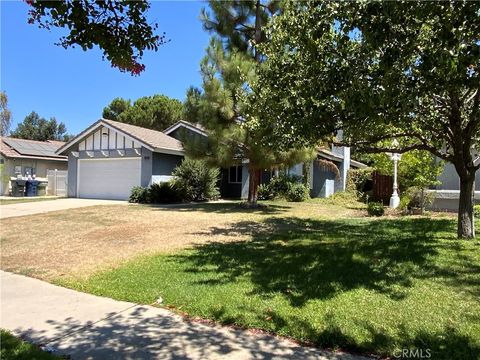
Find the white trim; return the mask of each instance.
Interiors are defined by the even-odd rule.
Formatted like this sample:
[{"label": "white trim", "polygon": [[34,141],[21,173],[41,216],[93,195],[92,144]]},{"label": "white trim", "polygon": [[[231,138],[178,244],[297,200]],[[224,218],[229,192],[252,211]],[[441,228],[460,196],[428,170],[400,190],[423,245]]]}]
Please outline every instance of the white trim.
[{"label": "white trim", "polygon": [[187,122],[180,120],[162,132],[167,135],[181,127],[183,127],[204,136],[209,136],[206,132]]},{"label": "white trim", "polygon": [[[73,139],[55,151],[56,155],[61,153],[72,146],[84,140],[97,131],[99,127],[104,127],[122,134],[126,138],[133,142],[135,141],[139,143],[144,147],[152,151],[154,149],[149,145],[148,145],[143,142],[132,137],[124,131],[116,128],[108,124],[101,119],[97,121],[97,123],[92,125],[91,127],[86,129]],[[93,140],[92,142],[92,148],[94,147]]]},{"label": "white trim", "polygon": [[179,155],[183,156],[185,155],[184,151],[174,149],[162,148],[156,148],[152,151],[154,152],[167,154],[174,155]]}]

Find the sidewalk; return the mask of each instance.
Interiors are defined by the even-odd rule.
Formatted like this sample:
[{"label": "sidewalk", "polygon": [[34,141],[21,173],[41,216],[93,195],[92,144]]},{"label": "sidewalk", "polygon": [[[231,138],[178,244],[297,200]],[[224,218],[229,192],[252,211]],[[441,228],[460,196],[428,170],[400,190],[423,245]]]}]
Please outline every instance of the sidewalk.
[{"label": "sidewalk", "polygon": [[55,349],[57,354],[68,354],[73,359],[264,359],[317,359],[358,360],[367,358],[338,353],[332,353],[312,348],[302,347],[290,341],[267,335],[257,335],[246,331],[185,321],[180,317],[164,309],[103,298],[55,286],[43,281],[0,271],[1,291],[0,302],[1,310],[0,326],[37,344],[47,344]]},{"label": "sidewalk", "polygon": [[0,219],[45,213],[55,211],[100,205],[126,205],[129,203],[125,201],[109,200],[86,199],[70,198],[59,198],[61,199],[29,202],[14,203],[12,200],[12,204],[0,205]]}]

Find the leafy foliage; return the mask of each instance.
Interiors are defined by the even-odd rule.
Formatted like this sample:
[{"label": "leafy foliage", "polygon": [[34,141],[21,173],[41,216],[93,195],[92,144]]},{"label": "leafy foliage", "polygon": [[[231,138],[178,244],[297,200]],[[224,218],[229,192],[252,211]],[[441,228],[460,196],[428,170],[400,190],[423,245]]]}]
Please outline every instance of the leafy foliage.
[{"label": "leafy foliage", "polygon": [[151,5],[146,1],[129,1],[125,0],[117,1],[112,0],[98,1],[79,0],[75,1],[62,1],[26,0],[31,8],[29,12],[29,24],[37,23],[40,28],[50,29],[54,27],[68,28],[69,32],[67,36],[62,37],[57,44],[65,48],[79,46],[85,51],[96,45],[102,50],[105,58],[110,61],[113,67],[117,67],[121,71],[129,71],[133,75],[138,75],[145,69],[145,65],[139,63],[145,50],[156,50],[167,41],[164,34],[160,35],[154,34],[158,27],[156,23],[149,23],[145,15]]},{"label": "leafy foliage", "polygon": [[347,179],[346,190],[352,192],[358,193],[362,193],[367,182],[372,179],[373,168],[369,167],[364,169],[349,169],[347,175]]},{"label": "leafy foliage", "polygon": [[285,195],[285,196],[288,201],[295,202],[302,202],[308,200],[310,197],[310,189],[302,183],[292,183],[289,187]]},{"label": "leafy foliage", "polygon": [[115,98],[108,106],[104,108],[102,116],[105,118],[126,123],[151,129],[161,131],[165,130],[169,126],[182,119],[184,111],[183,104],[179,100],[168,97],[164,95],[155,95],[138,98],[132,105],[130,100],[119,98]]},{"label": "leafy foliage", "polygon": [[370,202],[367,206],[367,211],[370,216],[383,216],[385,211],[384,207],[382,203],[374,202]]},{"label": "leafy foliage", "polygon": [[[420,150],[412,150],[402,155],[401,159],[398,163],[398,180],[400,189],[403,190],[413,186],[426,188],[427,187],[438,184],[438,177],[441,173],[444,167],[444,162],[433,157],[429,152]],[[379,154],[368,154],[363,156],[362,160],[367,162],[378,171],[382,174],[389,175],[393,175],[393,162],[386,153]]]},{"label": "leafy foliage", "polygon": [[148,190],[149,201],[152,203],[176,203],[184,201],[182,193],[177,186],[175,181],[167,181],[169,182],[153,183]]},{"label": "leafy foliage", "polygon": [[7,136],[10,129],[11,121],[11,112],[8,108],[8,98],[5,92],[1,90],[0,95],[0,122],[1,120],[0,129],[0,136]]},{"label": "leafy foliage", "polygon": [[217,184],[220,173],[220,169],[210,167],[205,161],[186,158],[180,165],[176,167],[173,173],[175,177],[175,186],[182,195],[182,196],[185,201],[202,201],[216,199],[219,197],[219,191]]},{"label": "leafy foliage", "polygon": [[257,45],[265,40],[264,26],[270,17],[279,11],[279,1],[262,2],[257,0],[237,2],[209,1],[209,10],[202,11],[202,20],[205,29],[213,34],[207,53],[200,66],[202,75],[202,89],[189,88],[185,105],[187,110],[187,119],[200,122],[209,134],[209,143],[197,149],[187,145],[191,156],[203,158],[214,164],[222,166],[232,166],[240,158],[249,160],[249,189],[248,202],[255,203],[257,199],[258,175],[261,169],[270,168],[282,164],[293,164],[295,160],[306,156],[311,158],[311,151],[302,147],[287,151],[278,151],[277,147],[264,143],[265,129],[247,125],[259,121],[250,86],[256,81],[256,72],[262,60]]},{"label": "leafy foliage", "polygon": [[475,205],[474,208],[474,213],[476,218],[480,219],[480,205]]},{"label": "leafy foliage", "polygon": [[[357,149],[369,152],[406,152],[410,150],[425,150],[442,159],[453,163],[461,180],[458,229],[458,237],[474,237],[472,193],[475,173],[480,167],[474,160],[478,157],[480,138],[480,44],[478,40],[480,25],[478,18],[480,7],[479,2],[421,2],[398,1],[394,2],[289,2],[280,16],[275,17],[268,34],[271,41],[261,45],[267,59],[259,75],[259,80],[253,87],[265,127],[270,129],[271,141],[285,147],[311,144],[320,137],[340,129],[344,131],[344,143],[356,145]],[[398,139],[398,145],[393,144],[393,139]]]},{"label": "leafy foliage", "polygon": [[68,141],[72,136],[67,134],[67,130],[65,125],[63,122],[59,122],[53,117],[48,120],[39,116],[35,111],[25,117],[24,121],[18,124],[15,130],[11,132],[10,136],[16,138],[43,141],[51,140],[64,141]]},{"label": "leafy foliage", "polygon": [[423,210],[434,201],[434,194],[430,192],[426,192],[423,187],[412,186],[402,193],[399,208],[405,210],[419,209]]},{"label": "leafy foliage", "polygon": [[299,202],[307,200],[310,196],[310,190],[308,186],[303,183],[303,177],[295,175],[289,175],[282,173],[280,175],[272,178],[269,183],[260,185],[259,188],[259,200],[269,200],[277,198],[283,198],[288,201]]},{"label": "leafy foliage", "polygon": [[148,203],[150,202],[149,193],[149,189],[146,187],[138,186],[134,186],[131,190],[131,192],[129,198],[129,202],[132,203]]}]

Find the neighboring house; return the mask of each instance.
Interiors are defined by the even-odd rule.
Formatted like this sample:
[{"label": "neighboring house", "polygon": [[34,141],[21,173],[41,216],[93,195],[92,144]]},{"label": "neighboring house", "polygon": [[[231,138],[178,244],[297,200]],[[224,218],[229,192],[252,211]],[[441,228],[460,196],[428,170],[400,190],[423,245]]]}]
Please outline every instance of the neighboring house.
[{"label": "neighboring house", "polygon": [[182,161],[184,153],[182,142],[161,132],[101,118],[69,142],[57,150],[57,154],[68,156],[68,197],[114,199],[127,200],[133,186],[147,186],[154,182],[170,180],[173,169]]},{"label": "neighboring house", "polygon": [[[441,184],[434,186],[434,190],[430,191],[434,193],[434,200],[431,206],[432,209],[439,210],[450,210],[454,211],[458,210],[459,197],[460,191],[460,182],[459,177],[453,164],[447,162],[443,171],[438,179]],[[474,199],[476,204],[480,204],[480,171],[477,171],[475,181],[475,195]],[[480,161],[479,159],[476,164]]]},{"label": "neighboring house", "polygon": [[66,156],[56,154],[55,151],[66,143],[58,141],[46,141],[46,142],[13,138],[3,136],[0,140],[0,164],[2,164],[0,187],[0,195],[8,195],[10,190],[10,178],[19,176],[35,175],[39,178],[47,178],[47,170],[67,170],[68,165]]},{"label": "neighboring house", "polygon": [[[345,190],[346,186],[348,170],[352,168],[365,168],[367,166],[350,158],[350,149],[347,147],[340,147],[332,146],[332,150],[320,149],[317,156],[317,159],[312,161],[309,167],[311,197],[326,197],[330,196],[336,192]],[[248,160],[243,160],[242,162],[227,169],[221,169],[220,190],[221,196],[225,198],[248,198],[248,192],[249,177],[248,168]],[[183,121],[179,121],[163,132],[174,137],[183,142],[188,138],[194,137],[199,138],[208,136],[206,132],[201,126]],[[261,172],[260,179],[261,184],[268,183],[276,170],[265,169]],[[303,176],[304,164],[298,164],[287,170],[288,173]],[[333,162],[339,170],[338,174],[323,166],[321,161],[316,160],[325,160]]]}]

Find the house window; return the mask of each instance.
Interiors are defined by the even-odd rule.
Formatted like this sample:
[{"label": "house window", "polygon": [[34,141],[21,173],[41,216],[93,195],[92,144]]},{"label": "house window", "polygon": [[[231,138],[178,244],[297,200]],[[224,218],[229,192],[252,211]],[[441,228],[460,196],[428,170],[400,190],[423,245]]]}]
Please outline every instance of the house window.
[{"label": "house window", "polygon": [[242,166],[233,166],[229,168],[229,183],[241,183],[242,181]]}]

